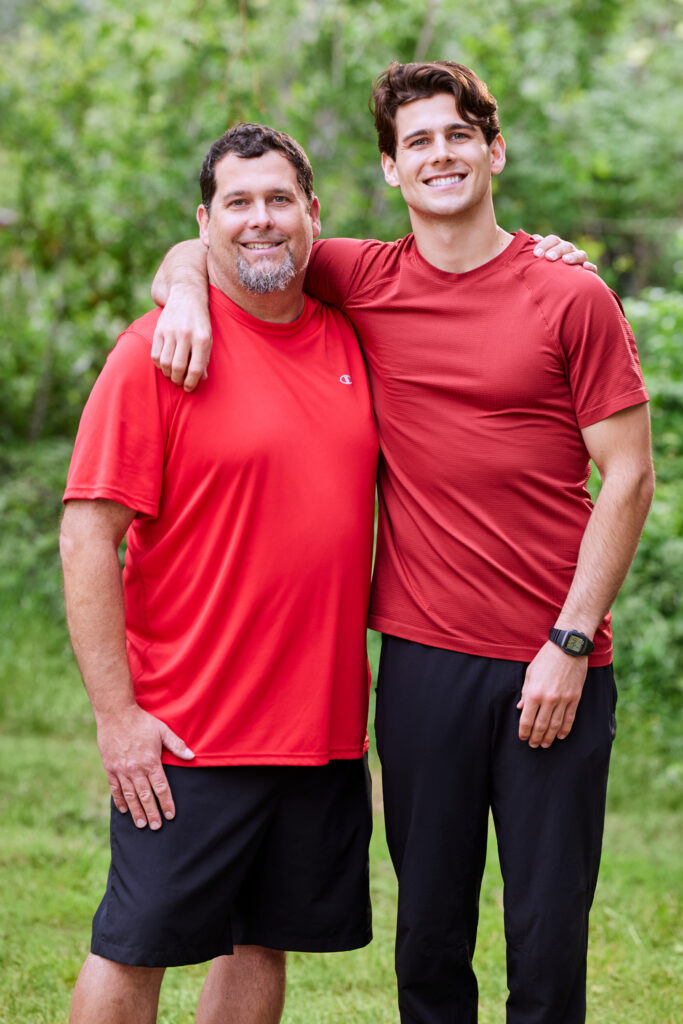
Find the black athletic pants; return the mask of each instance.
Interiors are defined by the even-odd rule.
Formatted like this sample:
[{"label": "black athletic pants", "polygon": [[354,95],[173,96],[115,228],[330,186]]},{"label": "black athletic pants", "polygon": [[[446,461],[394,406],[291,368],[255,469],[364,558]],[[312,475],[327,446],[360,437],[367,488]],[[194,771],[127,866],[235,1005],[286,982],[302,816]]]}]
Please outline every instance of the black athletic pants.
[{"label": "black athletic pants", "polygon": [[581,1024],[585,1019],[585,989],[588,916],[598,876],[609,758],[615,726],[616,693],[611,666],[590,669],[571,735],[547,749],[532,749],[517,736],[519,714],[517,710],[526,664],[465,655],[392,637],[384,637],[377,690],[376,736],[382,767],[387,840],[399,883],[396,964],[401,1024],[476,1024],[478,993],[472,965],[477,928],[479,891],[485,862],[488,814],[492,808],[503,878],[508,977],[507,1024]]}]

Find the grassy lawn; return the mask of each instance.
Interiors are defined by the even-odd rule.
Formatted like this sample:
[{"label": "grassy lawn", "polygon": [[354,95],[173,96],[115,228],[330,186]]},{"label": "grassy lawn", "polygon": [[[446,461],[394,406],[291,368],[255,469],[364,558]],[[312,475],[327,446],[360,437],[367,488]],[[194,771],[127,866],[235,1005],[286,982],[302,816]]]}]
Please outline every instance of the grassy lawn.
[{"label": "grassy lawn", "polygon": [[[90,920],[103,887],[107,868],[107,787],[98,758],[90,713],[58,614],[40,621],[36,611],[20,605],[4,608],[7,626],[0,642],[0,816],[2,820],[0,911],[0,1023],[5,1024],[56,1024],[67,1019],[70,992],[88,946]],[[683,941],[678,929],[681,916],[680,832],[677,828],[673,790],[657,741],[658,721],[641,719],[627,708],[621,719],[614,753],[609,813],[601,877],[592,918],[588,1020],[594,1024],[676,1024],[683,1019],[683,998],[677,989]],[[383,836],[380,787],[375,781],[376,825],[372,849],[375,939],[368,949],[346,954],[290,955],[286,1024],[393,1024],[398,1020],[393,991],[393,925],[396,887]],[[492,835],[482,903],[477,962],[481,984],[481,1024],[503,1024],[505,999],[502,888]],[[170,970],[164,984],[159,1020],[165,1024],[190,1022],[206,967]],[[377,639],[371,636],[372,660],[376,663]]]}]

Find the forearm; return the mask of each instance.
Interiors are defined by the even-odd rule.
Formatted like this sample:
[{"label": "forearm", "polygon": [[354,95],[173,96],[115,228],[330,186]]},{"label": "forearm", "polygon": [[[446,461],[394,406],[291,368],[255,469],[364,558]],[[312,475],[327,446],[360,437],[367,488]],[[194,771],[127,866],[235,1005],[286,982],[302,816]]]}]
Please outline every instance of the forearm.
[{"label": "forearm", "polygon": [[578,629],[592,638],[620,589],[631,565],[652,499],[653,491],[653,477],[650,467],[644,466],[639,472],[626,475],[611,474],[606,477],[583,536],[573,581],[564,604],[555,624],[559,629]]},{"label": "forearm", "polygon": [[169,250],[156,273],[151,289],[152,298],[156,305],[163,306],[167,304],[171,290],[175,286],[180,286],[196,294],[197,298],[205,302],[208,284],[206,248],[199,239],[192,239],[178,243]]},{"label": "forearm", "polygon": [[62,534],[61,542],[67,622],[76,658],[98,723],[104,718],[117,715],[135,706],[134,691],[126,652],[124,607],[121,574],[116,547],[112,542],[99,538],[85,538],[67,531]]}]

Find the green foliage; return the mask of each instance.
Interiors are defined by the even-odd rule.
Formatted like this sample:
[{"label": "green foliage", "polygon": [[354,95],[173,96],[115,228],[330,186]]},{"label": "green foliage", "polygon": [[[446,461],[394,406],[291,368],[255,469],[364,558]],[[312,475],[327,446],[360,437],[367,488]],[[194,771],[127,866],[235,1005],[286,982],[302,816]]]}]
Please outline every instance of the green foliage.
[{"label": "green foliage", "polygon": [[0,95],[0,238],[2,325],[0,329],[0,439],[72,433],[83,401],[118,331],[150,305],[148,286],[161,254],[174,240],[194,234],[198,169],[210,142],[238,119],[269,121],[297,136],[313,157],[326,234],[396,237],[409,228],[401,197],[383,184],[367,101],[373,78],[389,61],[449,57],[474,65],[499,96],[510,161],[498,185],[497,207],[504,227],[556,231],[581,243],[602,260],[603,274],[636,292],[649,283],[671,286],[683,275],[683,246],[677,197],[683,189],[682,135],[672,127],[683,117],[680,83],[683,12],[665,0],[555,0],[497,0],[487,5],[415,0],[397,6],[387,0],[243,0],[227,5],[220,0],[126,3],[122,0],[30,0],[2,11]]},{"label": "green foliage", "polygon": [[[618,639],[615,659],[619,676],[625,679],[625,699],[635,702],[645,712],[663,716],[677,714],[683,692],[683,350],[680,345],[683,334],[683,296],[652,290],[625,305],[636,334],[650,394],[657,484],[654,502],[631,572],[615,606],[614,617]],[[678,764],[678,785],[683,784],[683,764]]]}]

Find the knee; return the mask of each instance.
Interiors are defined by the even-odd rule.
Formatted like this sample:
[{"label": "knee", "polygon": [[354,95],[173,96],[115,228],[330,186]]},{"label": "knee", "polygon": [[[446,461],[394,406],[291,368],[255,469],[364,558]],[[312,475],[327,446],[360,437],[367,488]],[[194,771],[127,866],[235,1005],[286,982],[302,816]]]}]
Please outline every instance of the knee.
[{"label": "knee", "polygon": [[261,966],[276,969],[284,968],[286,961],[286,953],[285,951],[257,945],[234,945],[234,956],[243,961],[250,961]]}]

